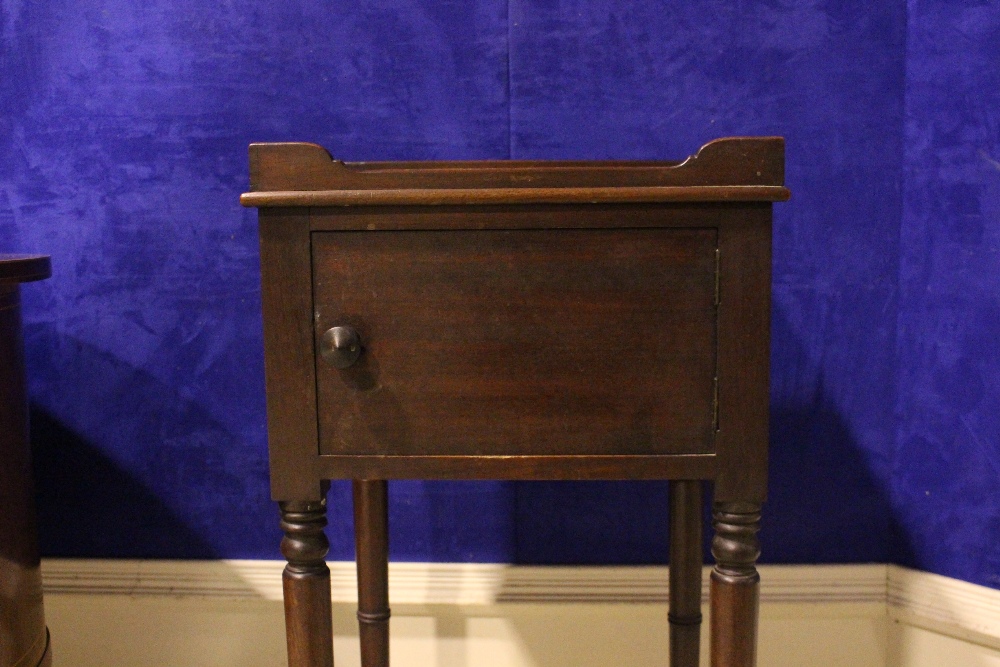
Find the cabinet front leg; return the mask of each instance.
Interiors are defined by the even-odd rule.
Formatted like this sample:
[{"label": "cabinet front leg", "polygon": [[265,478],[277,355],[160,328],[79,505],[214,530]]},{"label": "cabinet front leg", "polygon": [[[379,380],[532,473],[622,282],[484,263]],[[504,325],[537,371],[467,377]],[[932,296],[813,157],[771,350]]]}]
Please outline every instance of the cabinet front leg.
[{"label": "cabinet front leg", "polygon": [[755,667],[756,660],[759,596],[759,575],[755,567],[760,551],[757,535],[760,525],[761,503],[739,502],[714,503],[712,553],[716,562],[711,577],[711,667]]},{"label": "cabinet front leg", "polygon": [[283,574],[283,584],[288,660],[289,667],[333,667],[332,620],[330,574],[325,558],[329,550],[329,544],[323,530],[326,525],[326,500],[316,501],[292,501],[279,503],[281,512],[281,527],[285,535],[281,544],[281,551],[287,561]]}]

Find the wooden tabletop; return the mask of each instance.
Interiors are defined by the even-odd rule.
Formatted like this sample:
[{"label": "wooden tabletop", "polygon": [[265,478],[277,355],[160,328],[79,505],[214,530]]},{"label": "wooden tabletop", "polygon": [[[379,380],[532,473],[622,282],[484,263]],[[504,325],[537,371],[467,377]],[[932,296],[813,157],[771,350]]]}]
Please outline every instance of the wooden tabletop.
[{"label": "wooden tabletop", "polygon": [[50,257],[46,255],[21,255],[0,253],[0,284],[18,283],[42,280],[51,276],[51,270]]},{"label": "wooden tabletop", "polygon": [[311,207],[533,205],[585,203],[602,204],[763,202],[788,200],[790,192],[784,185],[784,140],[780,137],[728,137],[710,142],[684,161],[600,161],[596,162],[564,161],[343,162],[335,159],[320,145],[304,143],[250,144],[251,190],[241,196],[241,204],[250,207]]}]

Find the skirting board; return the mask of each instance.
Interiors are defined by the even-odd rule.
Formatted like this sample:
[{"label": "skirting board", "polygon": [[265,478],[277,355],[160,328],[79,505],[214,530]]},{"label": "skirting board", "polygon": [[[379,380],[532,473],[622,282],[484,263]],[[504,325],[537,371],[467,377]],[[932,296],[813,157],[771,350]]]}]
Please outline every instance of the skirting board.
[{"label": "skirting board", "polygon": [[993,589],[938,575],[891,565],[888,568],[886,607],[891,619],[900,623],[917,626],[966,641],[980,644],[1000,650],[1000,590]]},{"label": "skirting board", "polygon": [[[891,619],[992,647],[1000,647],[1000,591],[893,565],[761,565],[761,603],[797,604],[884,603]],[[391,563],[389,573],[392,605],[489,605],[508,602],[529,603],[663,603],[669,598],[667,567],[560,567],[465,563]],[[44,591],[48,594],[193,597],[229,599],[250,598],[280,601],[282,561],[237,560],[217,561],[94,560],[46,559],[42,564]],[[330,562],[333,602],[356,604],[355,568],[353,562]],[[703,594],[707,599],[709,567],[704,568]]]},{"label": "skirting board", "polygon": [[[668,568],[655,566],[529,566],[471,563],[391,563],[389,567],[390,592],[392,604],[487,605],[506,602],[660,603],[668,601]],[[42,566],[45,593],[70,594],[150,596],[186,596],[282,600],[282,561],[238,560],[214,561],[92,560],[46,559]],[[763,602],[812,603],[845,602],[886,602],[886,565],[775,566],[765,565],[759,567],[762,575],[761,596]],[[354,562],[330,562],[333,602],[356,604],[358,595]],[[703,601],[707,601],[710,567],[703,569]]]}]

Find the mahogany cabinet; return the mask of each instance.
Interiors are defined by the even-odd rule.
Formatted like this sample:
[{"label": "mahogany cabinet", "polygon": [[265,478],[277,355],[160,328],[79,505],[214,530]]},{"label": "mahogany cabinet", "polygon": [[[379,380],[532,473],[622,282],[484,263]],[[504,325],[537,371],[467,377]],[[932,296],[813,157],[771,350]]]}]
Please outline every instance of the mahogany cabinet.
[{"label": "mahogany cabinet", "polygon": [[28,407],[21,326],[20,284],[50,277],[50,257],[0,254],[0,667],[33,667],[51,665],[51,655],[43,611],[42,588],[31,467],[31,457],[28,434]]},{"label": "mahogany cabinet", "polygon": [[671,666],[695,667],[699,657],[702,483],[713,482],[712,664],[716,667],[747,667],[755,663],[758,584],[756,535],[766,491],[772,202],[785,200],[783,139],[776,137],[717,139],[683,162],[438,162],[342,163],[312,143],[255,144],[250,147],[251,189],[240,201],[259,210],[272,494],[282,512],[286,625],[291,667],[330,667],[332,660],[325,493],[328,479],[354,479],[362,657],[365,667],[388,665],[387,479],[671,479],[670,614]]}]

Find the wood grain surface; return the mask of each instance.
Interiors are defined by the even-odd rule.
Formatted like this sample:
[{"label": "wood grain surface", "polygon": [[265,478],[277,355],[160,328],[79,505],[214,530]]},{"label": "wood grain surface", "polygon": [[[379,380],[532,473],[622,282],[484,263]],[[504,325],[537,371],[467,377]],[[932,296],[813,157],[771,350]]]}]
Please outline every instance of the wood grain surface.
[{"label": "wood grain surface", "polygon": [[19,283],[43,279],[50,275],[50,262],[48,256],[0,255],[0,667],[37,666],[51,660],[43,609],[42,587],[28,426],[28,404],[21,316]]},{"label": "wood grain surface", "polygon": [[712,451],[714,428],[716,233],[713,229],[673,230],[609,230],[323,233],[312,235],[316,337],[333,326],[350,325],[360,333],[365,352],[353,367],[339,370],[317,361],[320,443],[323,454],[378,454],[465,455],[706,453]]}]

